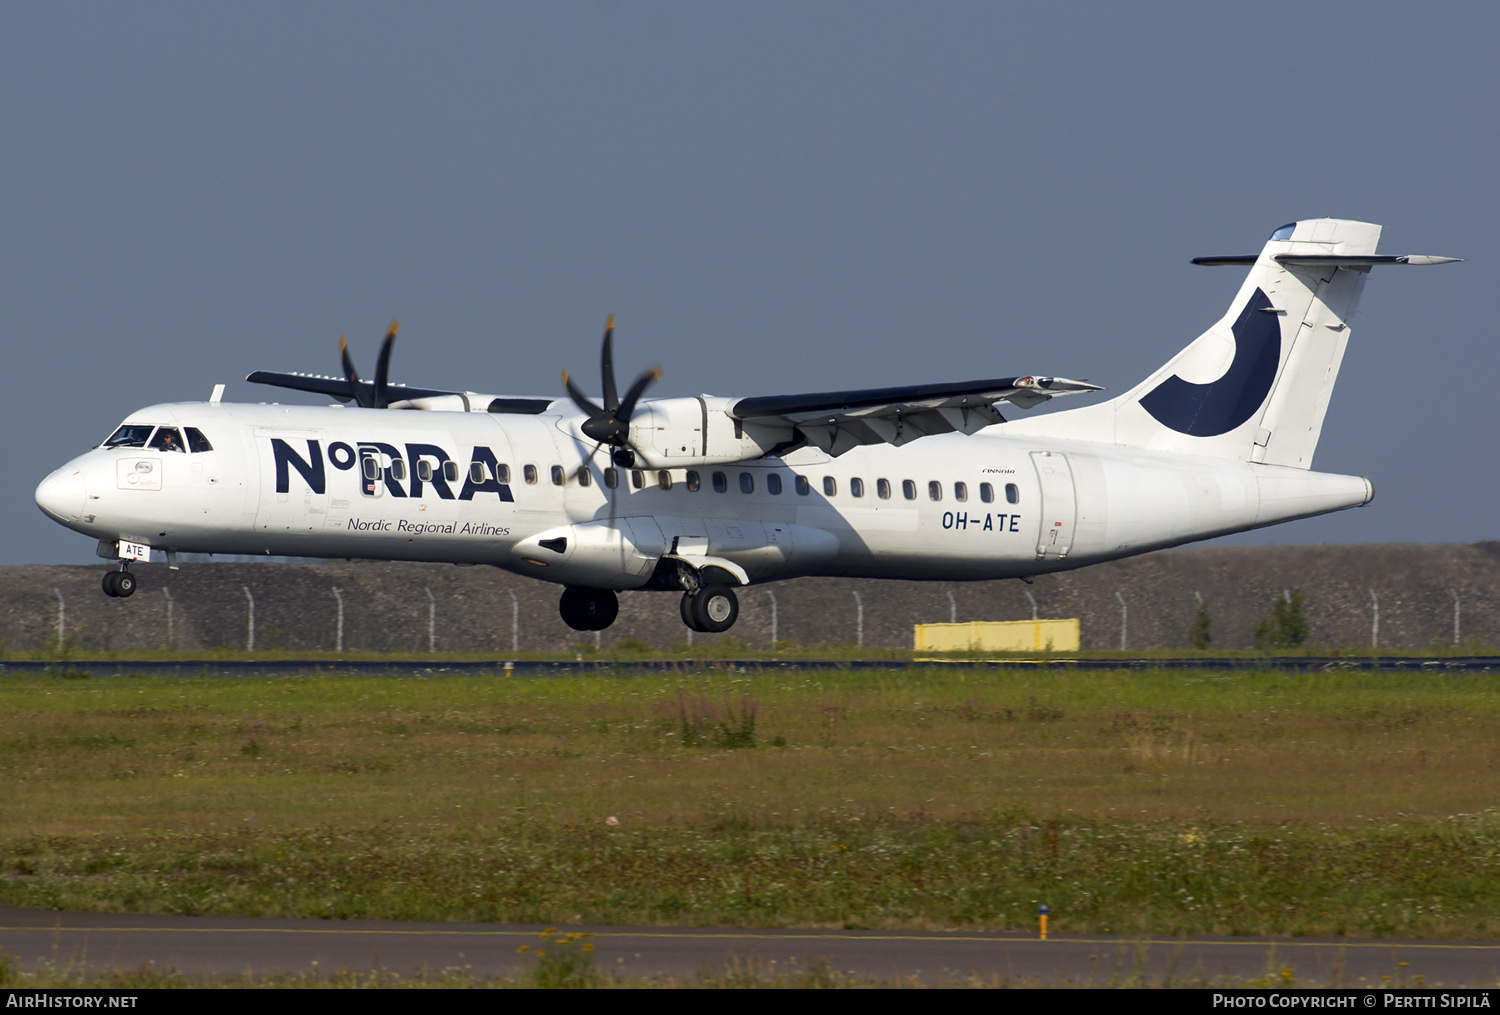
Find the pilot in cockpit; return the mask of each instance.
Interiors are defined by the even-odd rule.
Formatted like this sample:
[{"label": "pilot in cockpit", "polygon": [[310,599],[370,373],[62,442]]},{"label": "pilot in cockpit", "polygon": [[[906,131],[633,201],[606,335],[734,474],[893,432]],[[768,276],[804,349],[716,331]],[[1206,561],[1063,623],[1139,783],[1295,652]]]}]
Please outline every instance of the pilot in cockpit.
[{"label": "pilot in cockpit", "polygon": [[152,448],[165,452],[172,452],[185,453],[185,450],[175,430],[163,427],[159,429],[156,437],[151,444]]}]

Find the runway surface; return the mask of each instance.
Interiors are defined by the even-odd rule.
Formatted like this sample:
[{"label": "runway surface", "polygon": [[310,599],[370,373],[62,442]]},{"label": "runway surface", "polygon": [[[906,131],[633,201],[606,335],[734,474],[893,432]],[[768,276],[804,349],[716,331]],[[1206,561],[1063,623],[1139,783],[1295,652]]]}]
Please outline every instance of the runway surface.
[{"label": "runway surface", "polygon": [[[558,931],[592,933],[597,967],[630,977],[692,977],[705,972],[722,974],[728,965],[763,974],[784,973],[816,965],[864,979],[890,981],[914,976],[926,985],[977,978],[1038,985],[1123,983],[1135,978],[1227,985],[1268,976],[1278,984],[1285,969],[1298,986],[1379,986],[1392,983],[1479,987],[1500,987],[1500,943],[1238,938],[1137,939],[1056,935],[1049,940],[1009,933],[649,928],[565,926]],[[43,967],[80,972],[152,968],[191,976],[359,973],[382,971],[405,977],[449,970],[477,977],[511,977],[523,971],[528,961],[517,949],[539,943],[540,925],[474,924],[95,914],[0,908],[0,950],[16,957],[24,971]]]}]

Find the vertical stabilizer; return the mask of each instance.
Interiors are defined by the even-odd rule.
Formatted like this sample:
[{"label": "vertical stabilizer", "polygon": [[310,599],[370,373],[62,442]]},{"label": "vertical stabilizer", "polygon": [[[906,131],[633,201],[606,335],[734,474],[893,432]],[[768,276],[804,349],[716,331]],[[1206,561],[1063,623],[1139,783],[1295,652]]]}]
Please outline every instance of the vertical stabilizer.
[{"label": "vertical stabilizer", "polygon": [[1134,389],[1108,402],[1010,425],[1017,431],[1137,446],[1152,449],[1309,469],[1350,332],[1350,327],[1369,268],[1377,264],[1437,263],[1451,259],[1376,256],[1381,226],[1348,220],[1314,218],[1278,228],[1258,256],[1199,258],[1194,263],[1249,266],[1248,274],[1224,317]]}]

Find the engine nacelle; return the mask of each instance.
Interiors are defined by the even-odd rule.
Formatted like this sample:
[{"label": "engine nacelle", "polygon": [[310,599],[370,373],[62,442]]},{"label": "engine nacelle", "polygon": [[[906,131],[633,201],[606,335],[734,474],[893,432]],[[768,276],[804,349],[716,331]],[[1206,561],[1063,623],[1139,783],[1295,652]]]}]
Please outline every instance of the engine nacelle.
[{"label": "engine nacelle", "polygon": [[[672,588],[682,583],[678,576],[684,568],[707,581],[742,584],[816,573],[835,560],[839,547],[837,536],[823,530],[792,524],[733,519],[654,516],[591,521],[556,527],[520,540],[511,548],[513,570],[553,583],[609,589]],[[697,587],[692,580],[681,587]]]},{"label": "engine nacelle", "polygon": [[631,419],[630,441],[646,466],[653,469],[687,468],[755,460],[794,440],[796,436],[793,428],[741,423],[727,413],[733,399],[705,395],[696,397],[653,400],[639,406]]},{"label": "engine nacelle", "polygon": [[512,547],[511,554],[518,572],[556,583],[597,588],[622,589],[640,588],[649,582],[658,560],[667,548],[659,527],[652,518],[617,519],[614,524],[598,521],[555,527],[522,540]]}]

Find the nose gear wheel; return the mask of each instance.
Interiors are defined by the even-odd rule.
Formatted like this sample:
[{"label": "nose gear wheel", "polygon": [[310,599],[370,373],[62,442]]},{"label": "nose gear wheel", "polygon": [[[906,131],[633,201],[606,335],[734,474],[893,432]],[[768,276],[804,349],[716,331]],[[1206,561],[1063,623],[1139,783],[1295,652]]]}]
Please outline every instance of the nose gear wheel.
[{"label": "nose gear wheel", "polygon": [[101,584],[104,592],[107,596],[114,598],[126,598],[133,594],[137,586],[137,580],[131,572],[124,570],[109,571],[104,574]]}]

